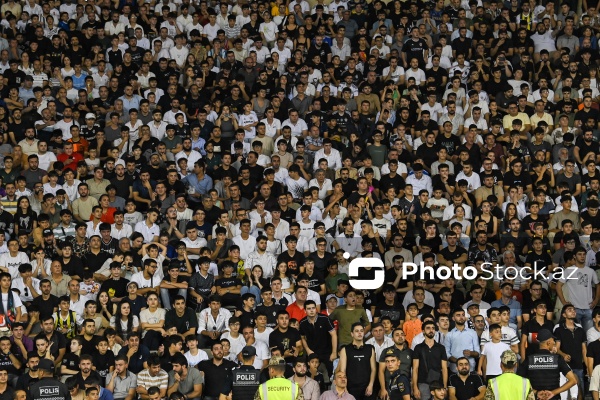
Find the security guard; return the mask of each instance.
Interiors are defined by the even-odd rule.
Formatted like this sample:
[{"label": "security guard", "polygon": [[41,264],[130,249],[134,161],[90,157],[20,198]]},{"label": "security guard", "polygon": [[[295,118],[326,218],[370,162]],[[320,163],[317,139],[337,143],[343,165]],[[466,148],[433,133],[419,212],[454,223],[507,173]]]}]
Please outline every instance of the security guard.
[{"label": "security guard", "polygon": [[71,400],[71,397],[66,385],[55,379],[53,375],[55,367],[54,363],[50,360],[46,359],[41,359],[38,365],[38,374],[39,380],[31,385],[28,398],[32,400]]},{"label": "security guard", "polygon": [[514,373],[515,366],[518,364],[517,355],[511,350],[505,350],[501,355],[501,363],[502,375],[488,381],[488,385],[485,394],[484,400],[535,400],[535,394],[528,379],[520,376]]},{"label": "security guard", "polygon": [[304,400],[304,396],[302,390],[299,385],[285,378],[284,374],[286,367],[286,363],[284,358],[280,356],[273,356],[268,363],[268,368],[271,379],[259,386],[254,396],[254,400]]},{"label": "security guard", "polygon": [[[535,353],[526,357],[521,365],[519,371],[519,375],[529,378],[532,387],[536,392],[536,396],[541,399],[548,400],[560,400],[560,393],[568,390],[577,383],[577,378],[562,356],[550,352],[555,347],[555,338],[549,330],[545,329],[541,329],[536,336],[539,343],[539,350]],[[559,387],[560,377],[561,373],[566,377],[567,382]]]},{"label": "security guard", "polygon": [[260,370],[253,367],[253,365],[256,355],[256,349],[251,346],[245,346],[241,352],[243,364],[238,368],[233,369],[218,400],[252,400],[259,385]]},{"label": "security guard", "polygon": [[410,400],[411,398],[410,382],[406,376],[400,372],[400,360],[394,349],[390,348],[384,352],[385,360],[385,366],[390,375],[390,377],[386,384],[386,388],[390,400]]}]

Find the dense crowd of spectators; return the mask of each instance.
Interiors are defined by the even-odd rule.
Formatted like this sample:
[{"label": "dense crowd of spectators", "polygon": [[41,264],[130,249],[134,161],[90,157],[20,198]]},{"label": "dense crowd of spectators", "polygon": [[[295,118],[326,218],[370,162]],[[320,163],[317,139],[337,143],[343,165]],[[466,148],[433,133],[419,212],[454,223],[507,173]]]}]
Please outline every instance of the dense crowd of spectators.
[{"label": "dense crowd of spectators", "polygon": [[[5,0],[0,7],[0,232],[0,397],[39,400],[29,389],[49,369],[65,383],[72,399],[231,400],[231,370],[243,363],[261,370],[261,382],[269,379],[269,360],[286,359],[288,377],[302,386],[302,398],[408,399],[492,399],[486,381],[504,372],[505,349],[518,354],[520,375],[527,376],[538,350],[558,355],[570,398],[597,393],[600,385],[600,288],[596,262],[600,244],[600,95],[598,77],[600,14],[590,1],[419,1],[295,0],[220,2],[172,0],[74,2]],[[385,267],[383,287],[375,290],[356,290],[350,285],[349,264],[355,258],[380,259]],[[430,267],[438,271],[453,266],[477,268],[476,277],[421,275]],[[358,279],[375,279],[378,267],[360,268]],[[561,397],[534,385],[541,400]]]}]

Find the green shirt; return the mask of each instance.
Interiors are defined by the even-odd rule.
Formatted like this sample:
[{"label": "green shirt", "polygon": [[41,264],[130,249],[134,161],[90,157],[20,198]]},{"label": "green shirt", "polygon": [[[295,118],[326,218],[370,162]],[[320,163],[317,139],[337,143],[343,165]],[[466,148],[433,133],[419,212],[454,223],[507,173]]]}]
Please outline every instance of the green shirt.
[{"label": "green shirt", "polygon": [[349,280],[349,278],[347,274],[343,273],[339,273],[333,277],[328,275],[325,279],[327,293],[333,293],[337,291],[338,282],[340,279]]},{"label": "green shirt", "polygon": [[339,346],[351,343],[352,342],[351,331],[351,326],[356,322],[361,322],[363,326],[367,326],[369,322],[365,309],[361,308],[356,308],[353,310],[348,310],[345,305],[337,307],[329,317],[331,320],[338,321],[338,334],[339,338],[338,343]]}]

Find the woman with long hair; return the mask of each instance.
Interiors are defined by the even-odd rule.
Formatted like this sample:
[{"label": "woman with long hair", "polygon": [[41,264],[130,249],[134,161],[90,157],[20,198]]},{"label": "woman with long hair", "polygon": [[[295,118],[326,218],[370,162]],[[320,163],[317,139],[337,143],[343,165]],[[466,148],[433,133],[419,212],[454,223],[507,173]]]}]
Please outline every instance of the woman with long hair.
[{"label": "woman with long hair", "polygon": [[17,202],[17,210],[14,216],[14,230],[17,237],[21,232],[31,233],[37,226],[37,214],[33,211],[28,196],[20,196]]},{"label": "woman with long hair", "polygon": [[453,223],[458,222],[462,227],[461,232],[470,237],[471,229],[471,222],[467,219],[465,217],[465,210],[463,206],[457,206],[455,209],[455,213],[456,217],[451,220],[450,219],[449,225],[450,227]]},{"label": "woman with long hair", "polygon": [[196,74],[194,68],[190,65],[188,65],[183,68],[183,74],[181,74],[180,83],[185,90],[187,91],[194,83],[196,76]]},{"label": "woman with long hair", "polygon": [[294,292],[295,285],[294,280],[288,268],[287,262],[279,262],[277,266],[273,276],[281,279],[282,283],[282,288],[283,292],[290,294]]},{"label": "woman with long hair", "polygon": [[311,43],[309,38],[306,35],[306,28],[303,26],[299,26],[297,30],[297,34],[295,39],[294,40],[294,49],[298,49],[298,46],[304,46],[304,51],[305,53],[309,51]]},{"label": "woman with long hair", "polygon": [[247,293],[250,293],[254,295],[256,300],[256,304],[259,305],[260,294],[263,287],[268,287],[269,284],[267,279],[263,277],[263,268],[259,265],[255,265],[252,269],[250,275],[246,275],[246,281],[244,285],[241,289],[240,295],[242,296]]},{"label": "woman with long hair", "polygon": [[142,337],[145,345],[152,351],[158,350],[163,336],[167,334],[164,328],[166,310],[160,307],[158,295],[155,293],[150,293],[147,297],[148,308],[141,311],[140,316],[142,333]]},{"label": "woman with long hair", "polygon": [[481,220],[485,221],[487,225],[487,229],[488,239],[491,244],[499,243],[498,236],[499,235],[498,228],[498,219],[491,212],[492,209],[490,201],[484,200],[480,206],[481,210],[481,214],[474,219],[474,225],[477,226],[477,222]]},{"label": "woman with long hair", "polygon": [[[100,196],[99,201],[100,206],[102,209],[102,216],[100,220],[102,222],[113,224],[114,222],[114,215],[117,210],[115,207],[110,207],[110,202],[109,197],[106,193]],[[90,219],[93,219],[93,214]]]},{"label": "woman with long hair", "polygon": [[18,68],[19,70],[23,71],[27,75],[31,75],[33,72],[33,65],[31,59],[30,61],[30,56],[28,52],[23,52],[21,55],[21,62]]},{"label": "woman with long hair", "polygon": [[64,66],[60,70],[62,78],[71,77],[75,74],[75,71],[71,64],[71,61],[70,57],[66,56],[63,58],[63,62]]},{"label": "woman with long hair", "polygon": [[[293,86],[289,80],[289,76],[284,74],[285,75],[280,75],[278,87],[284,89],[285,93],[285,97],[290,98],[290,97],[292,93]],[[276,54],[278,53],[274,53],[272,54]]]},{"label": "woman with long hair", "polygon": [[122,301],[118,306],[115,314],[110,320],[110,325],[117,333],[116,341],[122,345],[127,339],[130,334],[139,330],[139,320],[137,316],[131,314],[131,307],[130,303],[126,301]]},{"label": "woman with long hair", "polygon": [[296,38],[299,25],[297,23],[295,18],[295,14],[291,13],[292,14],[287,15],[282,22],[282,26],[280,27],[280,31],[286,31],[289,39],[293,40]]},{"label": "woman with long hair", "polygon": [[514,203],[508,203],[505,210],[504,220],[503,218],[501,233],[505,234],[510,232],[510,220],[513,218],[518,218],[518,214],[517,207]]},{"label": "woman with long hair", "polygon": [[236,116],[232,113],[229,105],[223,105],[221,108],[221,112],[218,119],[215,122],[215,126],[220,127],[221,129],[221,137],[227,141],[232,141],[235,136],[235,133],[239,126]]},{"label": "woman with long hair", "polygon": [[96,300],[97,304],[97,310],[107,321],[111,321],[116,312],[117,305],[111,301],[108,292],[105,290],[99,292]]}]

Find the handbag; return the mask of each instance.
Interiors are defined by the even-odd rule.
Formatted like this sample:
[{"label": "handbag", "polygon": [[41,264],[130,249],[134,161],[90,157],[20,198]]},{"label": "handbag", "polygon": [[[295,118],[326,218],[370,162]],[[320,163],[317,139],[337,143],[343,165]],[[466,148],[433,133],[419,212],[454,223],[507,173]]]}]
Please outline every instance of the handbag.
[{"label": "handbag", "polygon": [[424,357],[425,365],[427,372],[426,383],[429,385],[433,383],[434,382],[441,382],[441,373],[437,371],[430,369],[428,365],[426,355]]}]

